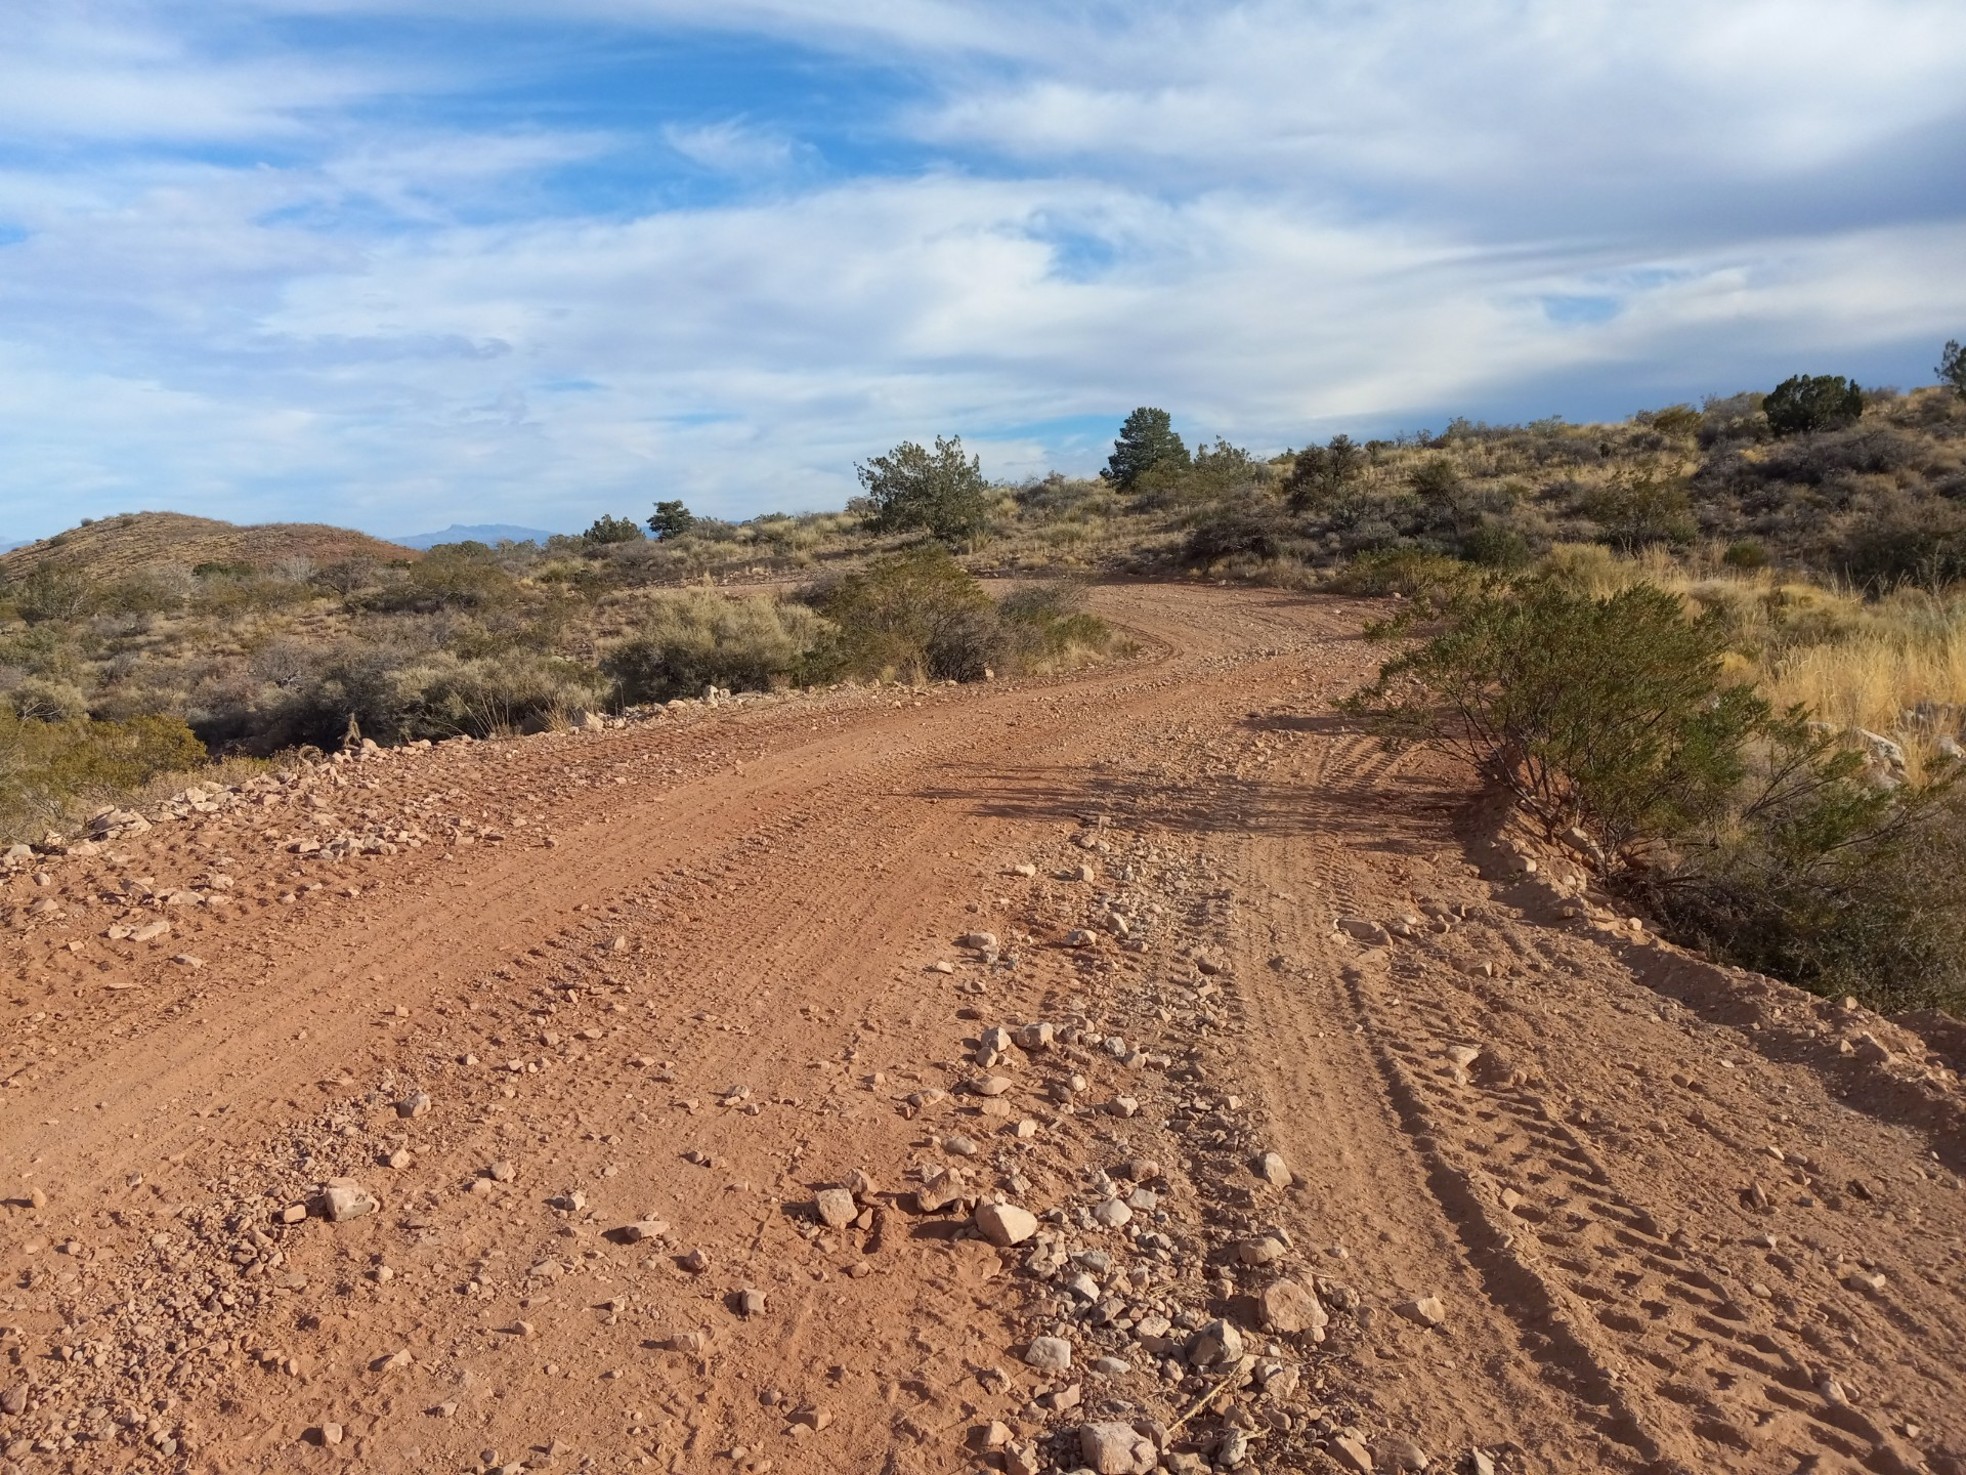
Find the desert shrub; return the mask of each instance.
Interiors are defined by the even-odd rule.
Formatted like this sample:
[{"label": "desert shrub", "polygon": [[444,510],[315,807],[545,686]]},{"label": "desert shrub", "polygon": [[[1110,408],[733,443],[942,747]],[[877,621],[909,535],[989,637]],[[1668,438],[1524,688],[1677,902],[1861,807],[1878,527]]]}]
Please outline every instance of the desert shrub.
[{"label": "desert shrub", "polygon": [[1685,482],[1661,476],[1647,469],[1627,473],[1585,495],[1583,513],[1599,526],[1606,541],[1622,552],[1630,553],[1658,543],[1686,544],[1698,535]]},{"label": "desert shrub", "polygon": [[1469,569],[1458,560],[1440,554],[1407,549],[1363,553],[1336,571],[1325,586],[1333,592],[1371,597],[1399,596],[1410,599],[1459,589],[1468,582]]},{"label": "desert shrub", "polygon": [[1794,730],[1776,751],[1804,776],[1754,804],[1727,829],[1685,840],[1674,863],[1633,879],[1638,890],[1683,939],[1734,962],[1833,996],[1851,992],[1886,1012],[1929,1007],[1966,1011],[1966,805],[1949,772],[1920,788],[1893,794],[1855,782],[1860,759],[1830,736]]},{"label": "desert shrub", "polygon": [[1844,531],[1829,555],[1833,569],[1859,586],[1879,593],[1905,583],[1935,588],[1966,578],[1966,510],[1952,502],[1892,496],[1878,499]]},{"label": "desert shrub", "polygon": [[62,723],[85,717],[88,712],[88,701],[81,689],[70,683],[39,676],[28,676],[20,681],[7,695],[7,703],[19,717],[47,722]]},{"label": "desert shrub", "polygon": [[611,649],[601,661],[602,670],[614,682],[622,700],[632,703],[701,695],[707,685],[758,691],[808,679],[829,632],[825,621],[805,605],[758,595],[733,598],[703,588],[660,597],[651,607],[636,635]]},{"label": "desert shrub", "polygon": [[88,581],[78,573],[57,567],[42,565],[9,586],[8,595],[20,616],[27,624],[64,623],[80,617],[90,606],[92,591]]},{"label": "desert shrub", "polygon": [[91,611],[102,614],[144,616],[166,613],[182,608],[192,588],[191,577],[181,567],[175,570],[159,569],[97,584],[90,602]]},{"label": "desert shrub", "polygon": [[312,576],[313,582],[323,589],[345,600],[374,585],[377,573],[377,566],[374,560],[363,557],[351,557],[317,568]]},{"label": "desert shrub", "polygon": [[1949,340],[1942,349],[1940,360],[1934,371],[1940,383],[1949,389],[1961,399],[1966,399],[1966,349],[1957,340]]},{"label": "desert shrub", "polygon": [[602,673],[579,662],[534,651],[511,650],[465,659],[440,651],[405,669],[400,680],[412,700],[403,723],[390,737],[398,740],[466,734],[480,738],[558,723],[575,708],[599,706],[606,688]]},{"label": "desert shrub", "polygon": [[0,703],[0,840],[37,839],[41,830],[73,821],[87,805],[115,802],[160,774],[194,769],[206,762],[206,751],[180,718],[144,717],[121,723],[86,720],[47,721],[18,715],[10,704]]},{"label": "desert shrub", "polygon": [[1708,449],[1730,442],[1766,441],[1769,433],[1768,421],[1762,411],[1763,396],[1749,391],[1729,396],[1710,396],[1704,401],[1697,433],[1698,444]]},{"label": "desert shrub", "polygon": [[1554,833],[1583,825],[1615,855],[1651,836],[1677,833],[1712,818],[1746,776],[1743,747],[1766,712],[1750,689],[1720,684],[1724,636],[1717,619],[1688,620],[1677,597],[1643,584],[1599,600],[1549,580],[1532,580],[1513,590],[1494,586],[1468,601],[1443,633],[1387,663],[1370,695],[1393,736],[1426,736],[1446,742],[1505,787]]},{"label": "desert shrub", "polygon": [[657,501],[647,526],[657,541],[681,537],[692,531],[698,520],[681,499]]},{"label": "desert shrub", "polygon": [[1336,435],[1325,447],[1310,446],[1296,454],[1282,486],[1287,503],[1293,512],[1318,512],[1330,508],[1356,484],[1369,461],[1368,453],[1346,435]]},{"label": "desert shrub", "polygon": [[1533,560],[1535,551],[1526,535],[1518,529],[1500,520],[1483,519],[1461,537],[1460,554],[1465,561],[1478,566],[1501,569],[1514,569],[1526,566]]},{"label": "desert shrub", "polygon": [[518,595],[518,581],[498,564],[494,552],[483,543],[469,542],[436,546],[397,578],[371,591],[365,602],[369,608],[387,612],[432,612],[442,610],[480,611],[499,608],[512,602]]},{"label": "desert shrub", "polygon": [[1732,542],[1722,554],[1722,561],[1727,567],[1747,571],[1768,567],[1770,559],[1767,549],[1759,541],[1748,539]]},{"label": "desert shrub", "polygon": [[1924,475],[1933,456],[1930,443],[1892,427],[1851,427],[1841,431],[1782,441],[1758,459],[1735,462],[1731,473],[1738,480],[1820,486],[1842,477],[1857,475],[1881,475],[1907,479]]},{"label": "desert shrub", "polygon": [[996,610],[1005,658],[1010,669],[1028,672],[1045,672],[1067,667],[1108,652],[1114,640],[1110,625],[1088,610],[1086,590],[1076,583],[1058,580],[1023,585],[998,601]]},{"label": "desert shrub", "polygon": [[1434,456],[1420,463],[1409,475],[1408,484],[1413,493],[1424,503],[1432,505],[1452,505],[1458,497],[1462,486],[1462,477],[1459,469],[1453,461],[1444,456]]},{"label": "desert shrub", "polygon": [[1182,556],[1186,562],[1204,566],[1230,557],[1275,558],[1291,532],[1281,508],[1267,497],[1247,496],[1213,504],[1197,512],[1182,546]]},{"label": "desert shrub", "polygon": [[832,664],[839,673],[864,678],[899,676],[915,680],[929,679],[976,680],[1000,659],[1001,637],[993,605],[983,586],[940,547],[928,547],[880,559],[811,595],[818,608],[837,628]]},{"label": "desert shrub", "polygon": [[1762,408],[1770,429],[1777,437],[1837,429],[1855,423],[1863,413],[1863,395],[1854,380],[1832,375],[1806,376],[1798,375],[1785,380],[1764,399]]},{"label": "desert shrub", "polygon": [[1702,412],[1687,404],[1680,403],[1667,406],[1658,410],[1643,412],[1634,417],[1638,424],[1648,426],[1664,437],[1675,439],[1695,436],[1705,421]]},{"label": "desert shrub", "polygon": [[602,515],[581,535],[584,542],[592,546],[604,546],[612,544],[643,541],[645,535],[641,526],[630,518]]},{"label": "desert shrub", "polygon": [[1966,851],[1966,813],[1948,778],[1897,791],[1867,781],[1863,757],[1799,706],[1780,713],[1753,688],[1727,677],[1725,621],[1717,611],[1691,618],[1680,596],[1641,582],[1599,598],[1543,577],[1510,588],[1495,583],[1460,602],[1438,634],[1385,664],[1377,682],[1350,700],[1352,710],[1374,714],[1394,743],[1423,737],[1455,749],[1513,795],[1553,835],[1582,835],[1612,881],[1646,897],[1682,933],[1734,960],[1825,991],[1852,990],[1887,1006],[1965,1000],[1966,889],[1957,880]]}]

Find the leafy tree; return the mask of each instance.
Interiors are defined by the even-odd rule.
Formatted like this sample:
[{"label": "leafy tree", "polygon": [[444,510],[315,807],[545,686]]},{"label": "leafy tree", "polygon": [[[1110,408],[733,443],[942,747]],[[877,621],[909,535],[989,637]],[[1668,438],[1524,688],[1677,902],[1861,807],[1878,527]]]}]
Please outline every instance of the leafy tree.
[{"label": "leafy tree", "polygon": [[1771,430],[1778,436],[1838,429],[1857,422],[1864,406],[1861,391],[1854,380],[1832,375],[1798,376],[1783,381],[1764,401],[1763,410]]},{"label": "leafy tree", "polygon": [[1966,398],[1966,349],[1957,340],[1949,340],[1942,351],[1941,360],[1936,369],[1940,382],[1950,387],[1962,398]]},{"label": "leafy tree", "polygon": [[1124,422],[1102,477],[1124,490],[1130,490],[1146,472],[1157,467],[1188,468],[1190,456],[1181,438],[1172,428],[1170,413],[1160,409],[1140,406]]},{"label": "leafy tree", "polygon": [[584,542],[592,546],[601,546],[642,540],[644,535],[640,526],[632,519],[604,515],[596,520],[582,536]]},{"label": "leafy tree", "polygon": [[681,500],[665,500],[656,502],[653,514],[648,521],[648,527],[658,541],[679,538],[695,529],[698,520]]},{"label": "leafy tree", "polygon": [[975,538],[986,530],[989,516],[989,485],[980,471],[980,457],[965,457],[960,438],[937,437],[933,451],[908,441],[856,468],[871,507],[864,524],[874,532],[923,532],[946,544]]},{"label": "leafy tree", "polygon": [[1326,510],[1357,484],[1367,462],[1367,453],[1346,435],[1339,434],[1324,447],[1310,446],[1297,453],[1284,484],[1286,498],[1293,513]]}]

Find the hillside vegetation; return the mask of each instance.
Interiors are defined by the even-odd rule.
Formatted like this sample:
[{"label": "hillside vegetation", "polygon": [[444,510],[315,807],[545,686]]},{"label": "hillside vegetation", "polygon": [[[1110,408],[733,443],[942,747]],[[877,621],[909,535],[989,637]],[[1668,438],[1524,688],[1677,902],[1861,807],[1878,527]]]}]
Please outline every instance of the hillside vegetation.
[{"label": "hillside vegetation", "polygon": [[[842,511],[723,522],[671,501],[542,543],[442,544],[422,556],[342,530],[298,526],[242,528],[161,513],[106,520],[0,558],[0,686],[11,720],[0,741],[0,831],[21,836],[155,778],[140,755],[179,755],[185,733],[213,755],[263,759],[287,749],[532,730],[638,705],[843,680],[965,680],[1068,668],[1106,653],[1112,633],[1082,608],[1081,580],[1114,576],[1247,581],[1397,598],[1395,632],[1485,649],[1492,673],[1529,668],[1472,629],[1524,631],[1524,609],[1553,619],[1527,649],[1574,660],[1549,689],[1571,693],[1643,656],[1661,667],[1659,720],[1698,717],[1686,742],[1708,745],[1699,806],[1682,811],[1628,797],[1687,787],[1690,770],[1602,763],[1590,722],[1631,722],[1612,707],[1572,717],[1533,794],[1553,828],[1584,832],[1597,868],[1721,951],[1821,986],[1934,1003],[1966,997],[1966,906],[1930,905],[1913,948],[1906,929],[1927,895],[1948,895],[1959,808],[1950,797],[1966,699],[1966,398],[1951,385],[1900,393],[1799,376],[1773,391],[1643,412],[1620,424],[1472,424],[1357,444],[1344,437],[1266,458],[1219,440],[1190,452],[1163,411],[1144,407],[1126,419],[1102,475],[992,485],[958,439],[898,446],[860,467],[866,494]],[[1623,631],[1627,605],[1656,621],[1652,653],[1568,639],[1578,630]],[[1514,784],[1527,738],[1519,734],[1476,759]],[[1780,784],[1806,770],[1837,803],[1809,808]],[[1383,688],[1409,736],[1426,728],[1408,692]],[[1777,805],[1753,798],[1755,783],[1790,796]],[[1436,664],[1431,701],[1454,685]],[[1897,889],[1861,884],[1887,867]]]}]

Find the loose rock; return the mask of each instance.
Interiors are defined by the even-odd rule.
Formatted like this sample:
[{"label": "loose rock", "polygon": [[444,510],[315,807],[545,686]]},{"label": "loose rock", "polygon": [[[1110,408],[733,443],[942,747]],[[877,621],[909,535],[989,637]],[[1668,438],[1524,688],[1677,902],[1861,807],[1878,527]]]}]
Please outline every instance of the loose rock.
[{"label": "loose rock", "polygon": [[1012,1204],[987,1204],[978,1208],[973,1218],[976,1227],[986,1240],[999,1247],[1008,1247],[1022,1243],[1036,1233],[1039,1221],[1028,1211]]},{"label": "loose rock", "polygon": [[831,1228],[840,1229],[851,1223],[857,1216],[859,1211],[853,1195],[844,1188],[828,1188],[818,1191],[815,1200],[815,1211],[820,1221]]},{"label": "loose rock", "polygon": [[374,1213],[379,1203],[360,1183],[351,1178],[335,1178],[327,1181],[322,1190],[321,1199],[324,1216],[332,1222],[342,1222]]},{"label": "loose rock", "polygon": [[1081,1427],[1079,1441],[1080,1457],[1088,1467],[1099,1475],[1144,1475],[1154,1469],[1158,1461],[1158,1452],[1152,1439],[1138,1433],[1129,1425],[1121,1423],[1091,1423]]},{"label": "loose rock", "polygon": [[1050,1336],[1041,1336],[1030,1342],[1023,1359],[1026,1364],[1041,1371],[1060,1372],[1070,1369],[1072,1363],[1072,1344],[1064,1339]]},{"label": "loose rock", "polygon": [[1438,1327],[1445,1323],[1445,1312],[1443,1304],[1437,1297],[1431,1295],[1412,1299],[1401,1303],[1395,1309],[1401,1315],[1418,1324],[1430,1327]]},{"label": "loose rock", "polygon": [[1295,1182],[1294,1176],[1281,1154],[1270,1150],[1260,1155],[1253,1164],[1253,1170],[1258,1177],[1275,1187],[1288,1188]]},{"label": "loose rock", "polygon": [[1282,1277],[1267,1286],[1258,1295],[1258,1315],[1265,1329],[1284,1334],[1309,1333],[1320,1337],[1328,1323],[1328,1315],[1314,1293],[1298,1281]]}]

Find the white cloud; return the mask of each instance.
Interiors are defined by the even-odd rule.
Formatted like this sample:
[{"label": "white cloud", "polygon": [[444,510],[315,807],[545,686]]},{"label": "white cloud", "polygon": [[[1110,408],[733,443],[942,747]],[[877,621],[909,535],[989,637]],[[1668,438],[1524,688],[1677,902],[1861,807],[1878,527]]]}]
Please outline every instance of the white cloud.
[{"label": "white cloud", "polygon": [[775,130],[759,128],[734,119],[694,126],[666,125],[662,131],[663,140],[678,154],[704,168],[737,175],[776,174],[792,166],[801,149],[792,138]]},{"label": "white cloud", "polygon": [[[329,516],[396,533],[457,520],[569,526],[673,494],[730,514],[839,501],[852,490],[852,462],[903,438],[962,431],[1001,473],[1035,471],[1071,437],[1045,424],[1161,402],[1195,429],[1271,446],[1465,408],[1520,414],[1727,390],[1787,367],[1919,376],[1938,341],[1966,330],[1966,191],[1945,141],[1965,134],[1966,11],[1924,0],[1747,0],[1722,8],[1676,0],[1467,0],[1452,6],[897,4],[619,0],[463,6],[252,0],[182,11],[125,0],[86,24],[35,0],[0,35],[0,125],[43,143],[1,173],[0,278],[0,430],[10,445],[5,534],[141,504],[251,516]],[[403,57],[377,41],[411,7],[467,28],[487,15],[747,31],[904,66],[922,100],[899,116],[864,113],[826,158],[757,96],[735,96],[635,133],[484,104],[446,108],[478,82],[425,52]],[[611,187],[589,197],[567,178],[662,156],[725,195]],[[292,51],[280,28],[299,13],[362,20],[372,55],[350,40],[335,65]],[[855,178],[852,149],[871,140],[901,160]],[[17,90],[28,56],[77,87]]]}]

